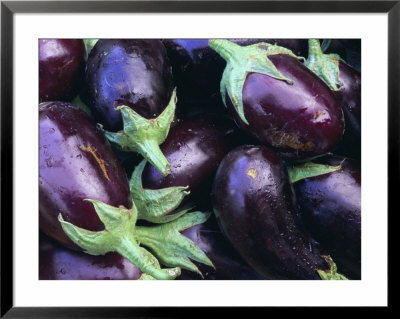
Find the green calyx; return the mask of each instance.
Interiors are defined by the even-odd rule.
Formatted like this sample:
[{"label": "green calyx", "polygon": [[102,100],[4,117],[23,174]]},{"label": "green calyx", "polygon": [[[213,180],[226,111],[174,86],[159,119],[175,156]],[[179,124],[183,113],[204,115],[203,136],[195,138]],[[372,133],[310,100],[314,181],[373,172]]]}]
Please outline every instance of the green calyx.
[{"label": "green calyx", "polygon": [[227,64],[222,77],[220,87],[221,96],[225,106],[227,106],[226,97],[227,93],[241,120],[248,125],[249,124],[244,114],[242,95],[243,87],[248,73],[260,73],[288,83],[293,84],[292,80],[282,75],[269,58],[269,56],[279,54],[286,54],[298,59],[304,59],[296,56],[291,50],[279,46],[266,43],[259,43],[243,47],[224,39],[213,39],[209,41],[209,46],[219,54],[223,58],[226,60]]},{"label": "green calyx", "polygon": [[290,182],[293,183],[308,178],[326,174],[336,171],[341,170],[341,165],[333,166],[323,164],[319,164],[310,162],[305,163],[293,166],[288,164],[286,165],[288,172]]},{"label": "green calyx", "polygon": [[130,180],[130,190],[132,198],[135,203],[138,210],[138,219],[142,219],[154,223],[165,223],[176,219],[185,214],[190,208],[174,211],[181,203],[184,197],[189,194],[188,187],[172,187],[154,190],[152,189],[144,189],[142,185],[142,173],[147,161],[143,160],[135,169]]},{"label": "green calyx", "polygon": [[317,270],[318,273],[322,280],[348,280],[348,278],[341,274],[337,272],[337,267],[330,256],[324,256],[326,255],[322,256],[325,259],[329,266],[329,270]]},{"label": "green calyx", "polygon": [[305,65],[327,84],[330,89],[334,91],[339,91],[343,85],[339,77],[339,62],[341,59],[339,55],[335,54],[324,54],[321,48],[319,40],[315,39],[309,39],[309,53],[308,58],[305,63]]},{"label": "green calyx", "polygon": [[[187,238],[179,233],[179,231],[204,222],[209,216],[200,212],[189,213],[171,222],[158,226],[136,226],[138,212],[135,205],[130,209],[110,206],[100,201],[88,199],[93,205],[99,218],[105,226],[105,231],[90,231],[76,226],[64,220],[60,213],[58,218],[64,231],[70,239],[87,253],[93,255],[103,255],[109,252],[117,252],[135,265],[145,274],[142,279],[170,280],[179,276],[181,271],[180,267],[193,271],[199,271],[190,261],[188,257],[208,265],[212,263],[203,252],[192,242]],[[157,257],[166,265],[173,268],[162,269]],[[150,247],[156,256],[141,246]]]},{"label": "green calyx", "polygon": [[127,106],[118,106],[116,109],[120,111],[123,119],[123,130],[116,133],[105,131],[105,135],[109,141],[118,145],[123,151],[132,152],[138,152],[148,161],[164,176],[168,175],[170,169],[170,165],[158,146],[164,142],[169,132],[170,126],[175,114],[176,100],[176,88],[168,105],[160,115],[154,119],[148,119],[144,118]]},{"label": "green calyx", "polygon": [[164,265],[171,267],[178,266],[191,271],[201,274],[196,265],[191,262],[190,259],[194,260],[212,267],[214,267],[211,261],[202,250],[195,245],[193,241],[184,236],[180,232],[195,225],[200,224],[206,221],[210,215],[198,211],[194,212],[188,213],[178,219],[168,223],[152,227],[147,227],[137,226],[137,239],[145,246],[150,248]]}]

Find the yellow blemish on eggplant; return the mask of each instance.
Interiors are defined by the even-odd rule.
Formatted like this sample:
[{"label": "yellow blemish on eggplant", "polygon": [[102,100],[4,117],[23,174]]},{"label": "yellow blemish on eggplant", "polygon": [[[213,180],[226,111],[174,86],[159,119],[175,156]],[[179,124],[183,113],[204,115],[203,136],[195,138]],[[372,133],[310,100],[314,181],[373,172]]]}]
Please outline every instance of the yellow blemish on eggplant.
[{"label": "yellow blemish on eggplant", "polygon": [[80,148],[81,150],[89,152],[95,159],[103,173],[103,174],[108,181],[109,179],[109,177],[106,170],[104,160],[98,157],[95,151],[96,150],[92,148],[90,144],[86,147],[84,145],[80,145]]},{"label": "yellow blemish on eggplant", "polygon": [[256,169],[252,168],[251,168],[247,170],[247,175],[254,179],[255,178],[258,176],[258,171]]}]

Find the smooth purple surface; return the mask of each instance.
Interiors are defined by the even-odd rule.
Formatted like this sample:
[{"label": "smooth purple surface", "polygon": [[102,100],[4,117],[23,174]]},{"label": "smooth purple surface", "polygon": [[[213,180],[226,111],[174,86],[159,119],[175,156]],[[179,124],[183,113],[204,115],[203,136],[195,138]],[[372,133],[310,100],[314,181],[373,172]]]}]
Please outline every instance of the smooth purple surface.
[{"label": "smooth purple surface", "polygon": [[125,105],[130,107],[145,118],[153,118],[159,115],[169,103],[173,88],[172,72],[165,48],[160,40],[152,39],[108,39],[99,40],[93,48],[88,58],[86,72],[84,100],[94,113],[98,121],[108,130],[115,131],[122,129],[122,118],[119,111],[114,109],[120,105]]},{"label": "smooth purple surface", "polygon": [[116,253],[108,253],[103,256],[94,256],[81,252],[72,250],[64,247],[40,232],[39,239],[39,280],[136,280],[140,278],[142,272],[126,259]]},{"label": "smooth purple surface", "polygon": [[[63,219],[85,229],[97,231],[105,228],[96,213],[92,204],[84,199],[95,199],[117,207],[122,205],[130,209],[132,205],[127,177],[121,165],[102,132],[88,115],[77,107],[65,102],[46,102],[39,105],[39,219],[40,227],[44,232],[67,246],[76,247],[63,231],[58,220],[58,214],[62,213]],[[81,148],[90,148],[93,152]]]},{"label": "smooth purple surface", "polygon": [[215,213],[225,234],[233,246],[248,264],[267,279],[320,279],[315,270],[328,268],[315,243],[306,232],[302,223],[297,207],[293,189],[289,181],[286,169],[280,157],[271,148],[256,146],[245,145],[237,148],[228,153],[221,163],[216,174],[213,187],[213,204]]},{"label": "smooth purple surface", "polygon": [[339,272],[349,273],[352,278],[357,279],[361,279],[361,171],[360,164],[356,161],[347,158],[336,156],[329,156],[319,161],[329,165],[342,165],[342,169],[331,173],[302,180],[294,184],[297,197],[305,223],[307,228],[315,239],[320,242],[321,246],[329,252],[338,266]]},{"label": "smooth purple surface", "polygon": [[148,188],[155,189],[176,186],[185,186],[189,185],[190,192],[195,192],[204,185],[207,181],[212,179],[220,162],[225,155],[233,146],[234,141],[232,139],[233,131],[231,127],[223,122],[223,120],[213,116],[199,115],[183,121],[171,129],[167,138],[161,146],[161,150],[171,165],[171,169],[170,174],[164,177],[151,165],[147,164],[143,173],[143,187]]},{"label": "smooth purple surface", "polygon": [[229,98],[230,108],[235,117],[237,122],[242,129],[257,138],[261,143],[273,146],[279,150],[283,156],[293,158],[303,158],[323,154],[333,150],[342,137],[344,126],[343,113],[329,88],[314,74],[295,58],[282,54],[270,56],[270,59],[282,74],[295,82],[291,84],[259,73],[250,73],[246,78],[243,89],[243,95],[244,113],[249,125],[242,122],[235,111]]},{"label": "smooth purple surface", "polygon": [[39,39],[39,102],[58,100],[71,100],[77,92],[83,80],[84,63],[85,55],[85,48],[82,39]]}]

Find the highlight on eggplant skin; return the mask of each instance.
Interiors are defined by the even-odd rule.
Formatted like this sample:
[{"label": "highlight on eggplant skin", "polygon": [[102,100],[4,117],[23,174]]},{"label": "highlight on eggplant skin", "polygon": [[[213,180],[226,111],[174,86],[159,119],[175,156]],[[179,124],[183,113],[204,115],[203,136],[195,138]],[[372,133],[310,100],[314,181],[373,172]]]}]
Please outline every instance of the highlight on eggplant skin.
[{"label": "highlight on eggplant skin", "polygon": [[342,272],[347,275],[352,279],[361,279],[361,169],[358,161],[339,156],[328,156],[323,158],[319,159],[320,163],[331,165],[341,165],[341,169],[337,171],[327,174],[309,178],[294,183],[294,187],[304,223],[311,234],[320,244],[322,248],[330,254]]},{"label": "highlight on eggplant skin", "polygon": [[122,129],[122,118],[120,112],[114,109],[118,106],[125,105],[131,108],[140,115],[148,119],[157,117],[167,106],[173,91],[173,84],[172,71],[166,51],[161,41],[154,39],[100,39],[90,52],[87,62],[85,80],[84,100],[93,112],[97,120],[106,129],[114,132]]},{"label": "highlight on eggplant skin", "polygon": [[83,78],[85,62],[85,48],[82,39],[39,39],[39,102],[52,101],[58,100],[61,101],[70,101],[79,91],[83,83]]},{"label": "highlight on eggplant skin", "polygon": [[[321,39],[322,54],[334,53],[340,56],[338,63],[340,90],[335,90],[307,64],[310,54],[306,44],[315,39],[92,39],[39,39],[39,242],[38,280],[361,280],[361,39]],[[235,67],[228,58],[244,47],[257,47],[250,58],[235,58],[240,66],[238,74],[245,70],[240,92],[242,106],[227,84],[238,78],[226,76],[226,70]],[[313,164],[324,164],[326,170],[315,173]],[[218,51],[224,42],[229,42],[225,52]]]},{"label": "highlight on eggplant skin", "polygon": [[84,199],[96,199],[117,207],[121,205],[127,208],[132,208],[132,201],[130,195],[128,180],[123,168],[104,135],[87,113],[70,103],[64,102],[44,102],[39,105],[39,224],[42,231],[59,242],[69,247],[78,248],[64,232],[57,217],[59,213],[63,214],[64,219],[83,228],[95,231],[104,230],[104,225],[100,220],[92,204]]},{"label": "highlight on eggplant skin", "polygon": [[268,279],[305,279],[320,280],[317,270],[327,270],[328,266],[319,249],[317,244],[309,235],[302,224],[292,185],[289,181],[287,171],[282,160],[276,152],[264,146],[245,145],[236,148],[227,154],[219,166],[214,182],[212,194],[214,211],[225,235],[244,260],[261,275]]}]

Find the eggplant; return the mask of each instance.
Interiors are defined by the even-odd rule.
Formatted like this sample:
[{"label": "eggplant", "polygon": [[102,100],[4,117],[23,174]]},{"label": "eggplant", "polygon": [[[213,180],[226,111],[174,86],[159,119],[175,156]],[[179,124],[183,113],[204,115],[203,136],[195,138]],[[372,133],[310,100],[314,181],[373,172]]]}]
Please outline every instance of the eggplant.
[{"label": "eggplant", "polygon": [[197,115],[182,121],[176,126],[172,128],[166,140],[161,146],[162,151],[171,165],[170,173],[166,176],[162,176],[152,165],[147,164],[143,172],[143,188],[156,189],[177,186],[188,186],[188,190],[193,194],[200,194],[200,198],[208,198],[204,195],[210,193],[213,178],[219,164],[223,157],[232,149],[235,144],[234,135],[234,125],[229,125],[227,121],[216,116],[208,115]]},{"label": "eggplant", "polygon": [[85,57],[85,48],[82,39],[39,39],[39,102],[58,100],[69,101],[77,94],[83,82]]},{"label": "eggplant", "polygon": [[86,68],[84,101],[92,110],[97,120],[108,130],[117,131],[122,129],[122,121],[121,114],[114,109],[120,105],[126,105],[145,118],[153,118],[161,114],[171,97],[173,88],[172,70],[164,46],[159,40],[151,39],[99,39],[89,54]]},{"label": "eggplant", "polygon": [[354,279],[361,279],[361,170],[359,162],[351,159],[339,156],[328,156],[319,160],[319,162],[330,165],[341,165],[341,169],[332,173],[304,179],[293,184],[304,223],[310,233],[321,245],[321,247],[330,253],[343,273]]},{"label": "eggplant", "polygon": [[39,280],[136,280],[140,279],[142,272],[129,261],[116,253],[109,253],[103,256],[94,256],[66,248],[42,233],[39,233]]},{"label": "eggplant", "polygon": [[[193,271],[198,271],[197,267],[191,263],[188,257],[212,265],[205,254],[178,231],[206,221],[207,216],[199,211],[189,213],[185,210],[160,226],[136,226],[137,218],[146,219],[147,211],[141,207],[152,205],[157,206],[157,215],[162,216],[169,212],[167,208],[172,205],[176,207],[180,202],[179,196],[172,198],[160,199],[155,203],[139,196],[136,203],[132,202],[131,185],[139,180],[132,179],[129,184],[124,170],[102,132],[85,112],[76,106],[63,102],[46,102],[39,105],[39,223],[42,231],[66,246],[76,249],[80,249],[92,255],[103,255],[109,252],[117,252],[126,258],[146,274],[157,279],[173,279],[180,274],[180,266]],[[174,268],[161,269],[158,259],[140,245],[148,246],[154,252],[163,264]],[[164,190],[156,190],[151,193],[140,192],[143,196],[148,194],[151,200]],[[173,188],[168,190],[179,194],[182,190]],[[141,208],[139,212],[136,205]]]},{"label": "eggplant", "polygon": [[170,165],[158,147],[165,139],[168,133],[175,114],[176,94],[173,85],[172,71],[165,48],[160,40],[152,39],[109,39],[107,40],[98,40],[89,55],[87,63],[84,92],[82,96],[84,101],[93,112],[96,119],[106,130],[106,137],[124,151],[135,152],[139,153],[150,162],[165,176],[170,171]]},{"label": "eggplant", "polygon": [[[172,65],[174,78],[178,86],[178,100],[183,101],[185,105],[196,99],[212,99],[219,96],[219,84],[222,73],[226,63],[216,52],[209,47],[208,43],[209,39],[162,39],[167,51]],[[288,48],[300,55],[307,52],[307,41],[300,39],[231,39],[231,41],[239,45],[243,46],[261,42],[266,42],[283,46]]]},{"label": "eggplant", "polygon": [[307,67],[317,74],[332,90],[337,101],[343,110],[345,122],[345,129],[343,139],[340,143],[334,153],[336,153],[359,159],[361,158],[361,74],[354,69],[342,60],[339,55],[333,54],[323,54],[318,40],[314,39],[309,39],[309,56],[306,63]]},{"label": "eggplant", "polygon": [[132,202],[127,177],[121,165],[101,131],[84,111],[66,102],[46,102],[39,105],[39,206],[40,228],[48,235],[68,247],[78,248],[64,232],[57,218],[58,213],[62,213],[65,220],[88,230],[97,231],[103,230],[104,226],[98,217],[92,204],[84,199],[100,200],[105,203],[117,207],[121,205],[128,209],[132,207]]},{"label": "eggplant", "polygon": [[260,43],[245,47],[241,47],[228,40],[210,40],[210,47],[217,51],[228,63],[221,80],[221,96],[225,104],[231,112],[240,128],[255,137],[260,143],[275,147],[283,157],[296,160],[315,157],[332,151],[342,138],[344,127],[343,113],[333,94],[326,84],[298,60],[299,58],[287,49],[265,43]]},{"label": "eggplant", "polygon": [[[247,263],[261,275],[268,279],[291,279],[318,280],[329,268],[333,269],[332,262],[329,266],[326,258],[322,256],[316,241],[311,238],[302,223],[292,185],[289,181],[287,170],[280,156],[273,149],[263,146],[244,145],[234,149],[225,156],[218,168],[214,181],[212,195],[214,211],[222,230],[233,246]],[[340,279],[342,275],[336,274],[333,279]]]},{"label": "eggplant", "polygon": [[265,279],[247,265],[233,248],[219,229],[214,218],[210,218],[206,223],[194,226],[181,233],[190,239],[205,252],[212,262],[215,268],[200,264],[198,266],[203,276],[195,273],[183,270],[179,280],[260,280]]}]

